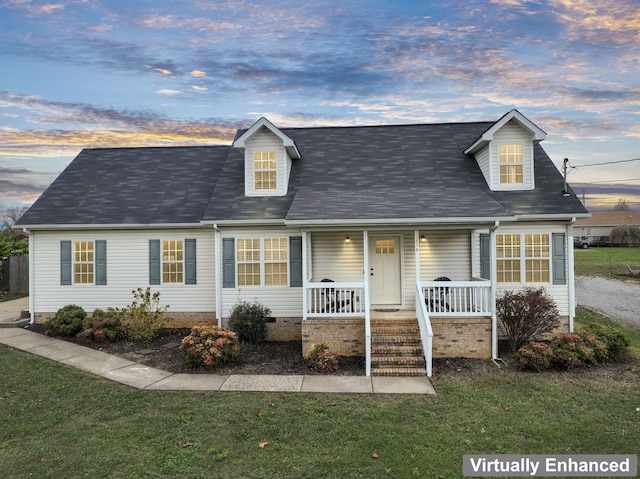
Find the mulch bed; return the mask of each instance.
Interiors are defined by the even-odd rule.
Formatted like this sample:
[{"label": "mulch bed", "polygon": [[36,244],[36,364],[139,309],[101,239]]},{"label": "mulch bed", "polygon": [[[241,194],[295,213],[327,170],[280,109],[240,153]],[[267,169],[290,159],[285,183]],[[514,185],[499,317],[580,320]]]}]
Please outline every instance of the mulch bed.
[{"label": "mulch bed", "polygon": [[[179,347],[181,340],[191,332],[189,328],[163,328],[152,340],[140,342],[127,339],[111,343],[101,343],[73,338],[59,338],[124,358],[134,362],[173,373],[206,374],[244,374],[305,375],[318,374],[307,366],[302,355],[301,341],[279,342],[264,342],[257,346],[242,343],[240,355],[231,363],[211,369],[194,368],[187,365],[183,351]],[[338,371],[330,374],[365,376],[365,361],[363,357],[340,357]],[[44,333],[44,325],[36,324],[31,329],[36,332]]]}]

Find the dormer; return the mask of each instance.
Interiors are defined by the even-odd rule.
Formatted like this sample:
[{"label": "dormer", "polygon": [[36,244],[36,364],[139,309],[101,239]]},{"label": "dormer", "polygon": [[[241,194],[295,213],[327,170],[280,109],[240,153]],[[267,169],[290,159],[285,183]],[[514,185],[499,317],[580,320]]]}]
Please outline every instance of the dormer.
[{"label": "dormer", "polygon": [[535,188],[534,162],[534,144],[546,139],[546,133],[514,108],[488,129],[469,147],[463,153],[467,154],[473,154],[491,190],[496,191],[514,191],[531,190]]},{"label": "dormer", "polygon": [[287,193],[292,161],[301,157],[295,142],[265,118],[263,116],[245,132],[234,141],[233,146],[244,154],[245,196],[285,196]]}]

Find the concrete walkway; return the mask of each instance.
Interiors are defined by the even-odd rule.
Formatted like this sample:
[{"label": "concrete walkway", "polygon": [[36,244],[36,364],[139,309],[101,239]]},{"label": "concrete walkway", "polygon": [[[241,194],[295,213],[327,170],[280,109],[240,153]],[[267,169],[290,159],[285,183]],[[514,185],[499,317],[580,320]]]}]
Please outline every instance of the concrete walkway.
[{"label": "concrete walkway", "polygon": [[311,375],[228,375],[206,374],[175,374],[139,364],[103,352],[62,340],[41,335],[23,328],[12,328],[0,328],[0,343],[36,355],[65,364],[95,375],[139,389],[152,390],[229,391],[290,392],[325,393],[365,393],[434,395],[435,391],[427,377],[375,377],[353,376]]},{"label": "concrete walkway", "polygon": [[29,322],[20,319],[22,311],[29,311],[29,297],[24,297],[16,300],[0,302],[0,327],[12,327],[16,325],[20,322],[22,323]]}]

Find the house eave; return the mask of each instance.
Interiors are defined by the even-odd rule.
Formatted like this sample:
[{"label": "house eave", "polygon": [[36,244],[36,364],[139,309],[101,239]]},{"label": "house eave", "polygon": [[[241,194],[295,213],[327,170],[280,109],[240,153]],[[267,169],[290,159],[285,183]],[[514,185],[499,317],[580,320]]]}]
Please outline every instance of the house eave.
[{"label": "house eave", "polygon": [[245,220],[204,220],[200,223],[203,225],[230,226],[286,226],[285,221],[281,219],[265,220],[252,220],[249,219]]},{"label": "house eave", "polygon": [[174,229],[197,228],[203,228],[208,226],[200,223],[160,223],[156,224],[152,223],[140,224],[23,224],[19,224],[15,227],[33,231],[43,230],[53,231],[76,230],[130,230],[143,229],[147,230],[156,229]]},{"label": "house eave", "polygon": [[286,135],[277,127],[266,118],[262,117],[257,121],[251,127],[233,142],[233,147],[238,149],[244,152],[246,141],[261,128],[265,127],[281,139],[290,157],[294,159],[300,159],[301,155],[294,141]]},{"label": "house eave", "polygon": [[287,220],[285,225],[297,227],[337,227],[354,226],[363,227],[372,226],[376,227],[381,226],[391,227],[396,226],[401,226],[406,227],[412,225],[418,227],[440,225],[464,225],[493,224],[497,221],[514,221],[517,219],[513,216],[502,216],[500,217],[468,217],[462,218],[458,217],[444,218],[399,218],[377,219],[342,219],[320,220]]},{"label": "house eave", "polygon": [[516,215],[516,221],[538,221],[545,220],[558,221],[562,220],[566,221],[570,221],[577,218],[585,218],[590,216],[590,213],[568,213],[566,214],[545,214],[523,215]]}]

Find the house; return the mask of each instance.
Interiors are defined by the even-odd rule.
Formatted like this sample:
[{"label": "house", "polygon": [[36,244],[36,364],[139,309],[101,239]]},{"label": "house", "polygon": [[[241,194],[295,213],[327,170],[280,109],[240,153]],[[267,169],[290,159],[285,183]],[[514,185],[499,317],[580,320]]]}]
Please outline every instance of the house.
[{"label": "house", "polygon": [[88,310],[129,304],[132,289],[149,286],[160,294],[177,326],[216,322],[225,326],[231,309],[241,300],[257,300],[271,309],[275,321],[269,325],[269,340],[302,339],[303,350],[324,339],[341,354],[366,356],[367,374],[426,374],[431,375],[431,357],[498,357],[498,329],[494,298],[504,290],[543,285],[558,303],[565,330],[573,329],[574,300],[572,226],[576,218],[589,216],[574,192],[563,196],[563,178],[540,145],[547,133],[514,109],[494,122],[315,128],[278,128],[264,117],[238,133],[230,146],[84,149],[18,222],[30,235],[32,321],[43,321],[63,306],[74,302]]},{"label": "house", "polygon": [[590,217],[577,219],[574,225],[574,235],[586,239],[590,245],[608,245],[612,244],[612,232],[615,228],[627,226],[640,227],[640,213],[632,210],[613,210],[609,211],[593,211]]}]

